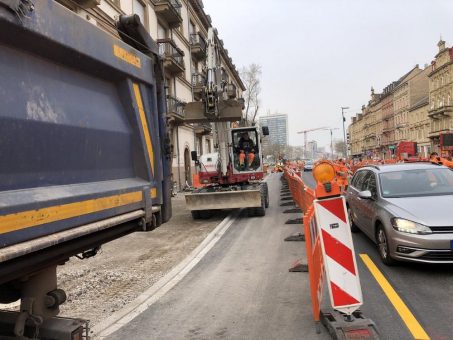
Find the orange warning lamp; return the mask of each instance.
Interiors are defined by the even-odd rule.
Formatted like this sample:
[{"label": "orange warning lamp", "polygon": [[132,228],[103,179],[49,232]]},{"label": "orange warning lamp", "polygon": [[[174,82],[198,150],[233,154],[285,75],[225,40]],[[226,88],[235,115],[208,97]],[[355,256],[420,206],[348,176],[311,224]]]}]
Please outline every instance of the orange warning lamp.
[{"label": "orange warning lamp", "polygon": [[321,161],[313,168],[312,172],[313,176],[317,182],[316,193],[316,197],[324,197],[328,196],[339,195],[340,191],[338,185],[334,180],[336,176],[336,172],[334,166],[328,161]]},{"label": "orange warning lamp", "polygon": [[330,183],[335,177],[335,171],[334,167],[330,163],[326,161],[322,161],[315,166],[312,171],[313,175],[313,176],[318,183],[323,183],[321,184]]}]

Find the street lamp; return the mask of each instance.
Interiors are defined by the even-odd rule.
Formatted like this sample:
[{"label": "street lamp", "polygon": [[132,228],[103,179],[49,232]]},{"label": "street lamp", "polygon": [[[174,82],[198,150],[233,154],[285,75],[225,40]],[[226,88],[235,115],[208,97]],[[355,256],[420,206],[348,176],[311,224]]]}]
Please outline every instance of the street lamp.
[{"label": "street lamp", "polygon": [[330,130],[331,144],[330,143],[331,151],[331,160],[335,159],[334,158],[333,141],[333,130],[338,130],[338,128],[328,128],[329,132]]},{"label": "street lamp", "polygon": [[347,151],[346,137],[345,126],[345,122],[346,120],[344,114],[344,110],[346,110],[350,108],[348,107],[341,107],[342,113],[343,126],[344,144],[344,158],[346,159],[348,158]]}]

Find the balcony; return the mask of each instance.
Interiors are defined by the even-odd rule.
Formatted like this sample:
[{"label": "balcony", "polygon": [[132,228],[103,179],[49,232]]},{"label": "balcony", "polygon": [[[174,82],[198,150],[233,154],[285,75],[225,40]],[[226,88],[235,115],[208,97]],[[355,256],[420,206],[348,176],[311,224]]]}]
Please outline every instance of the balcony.
[{"label": "balcony", "polygon": [[184,53],[180,50],[172,40],[168,39],[159,39],[158,41],[159,53],[163,58],[164,69],[175,76],[179,75],[185,71],[184,57]]},{"label": "balcony", "polygon": [[442,106],[436,109],[433,109],[428,111],[428,115],[430,118],[437,119],[441,119],[445,117],[452,116],[453,110],[453,106],[447,105],[449,106]]},{"label": "balcony", "polygon": [[227,84],[226,89],[227,95],[229,99],[233,99],[236,98],[237,94],[237,88],[235,84],[231,83],[229,84]]},{"label": "balcony", "polygon": [[169,28],[178,28],[183,21],[181,14],[181,8],[182,6],[180,0],[155,0],[155,6],[154,8],[156,15],[168,24]]},{"label": "balcony", "polygon": [[194,34],[190,34],[190,43],[192,56],[197,60],[200,61],[205,59],[206,57],[206,42],[204,38],[202,37],[200,33],[196,33]]},{"label": "balcony", "polygon": [[195,123],[194,126],[194,131],[197,135],[201,136],[210,134],[212,132],[212,128],[210,123]]},{"label": "balcony", "polygon": [[206,79],[205,74],[201,73],[193,73],[192,76],[192,84],[193,90],[194,100],[198,100],[197,101],[202,99],[203,89],[205,85]]},{"label": "balcony", "polygon": [[185,103],[182,101],[176,98],[171,96],[167,96],[167,116],[174,119],[176,123],[183,123],[184,121],[184,109]]},{"label": "balcony", "polygon": [[391,114],[384,114],[382,117],[384,121],[388,121],[393,117],[393,113],[389,113]]}]

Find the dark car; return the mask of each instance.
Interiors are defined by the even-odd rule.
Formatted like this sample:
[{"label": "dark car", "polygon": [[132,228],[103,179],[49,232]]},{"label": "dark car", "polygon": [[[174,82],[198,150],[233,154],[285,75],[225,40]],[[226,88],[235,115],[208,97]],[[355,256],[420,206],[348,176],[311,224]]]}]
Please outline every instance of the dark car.
[{"label": "dark car", "polygon": [[392,264],[397,260],[435,263],[453,263],[453,171],[446,167],[425,163],[406,163],[391,165],[367,166],[360,169],[354,174],[346,194],[348,212],[352,231],[362,231],[377,244],[380,257],[385,264]]}]

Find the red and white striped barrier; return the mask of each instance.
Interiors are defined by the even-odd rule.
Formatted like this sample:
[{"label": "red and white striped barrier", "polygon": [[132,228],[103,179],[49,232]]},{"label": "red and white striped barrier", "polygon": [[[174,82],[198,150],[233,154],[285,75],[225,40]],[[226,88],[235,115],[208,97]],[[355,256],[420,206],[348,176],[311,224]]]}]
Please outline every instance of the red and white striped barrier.
[{"label": "red and white striped barrier", "polygon": [[349,315],[359,308],[363,304],[363,300],[357,266],[352,239],[344,197],[337,197],[313,201],[318,230],[320,235],[326,275],[332,307]]}]

